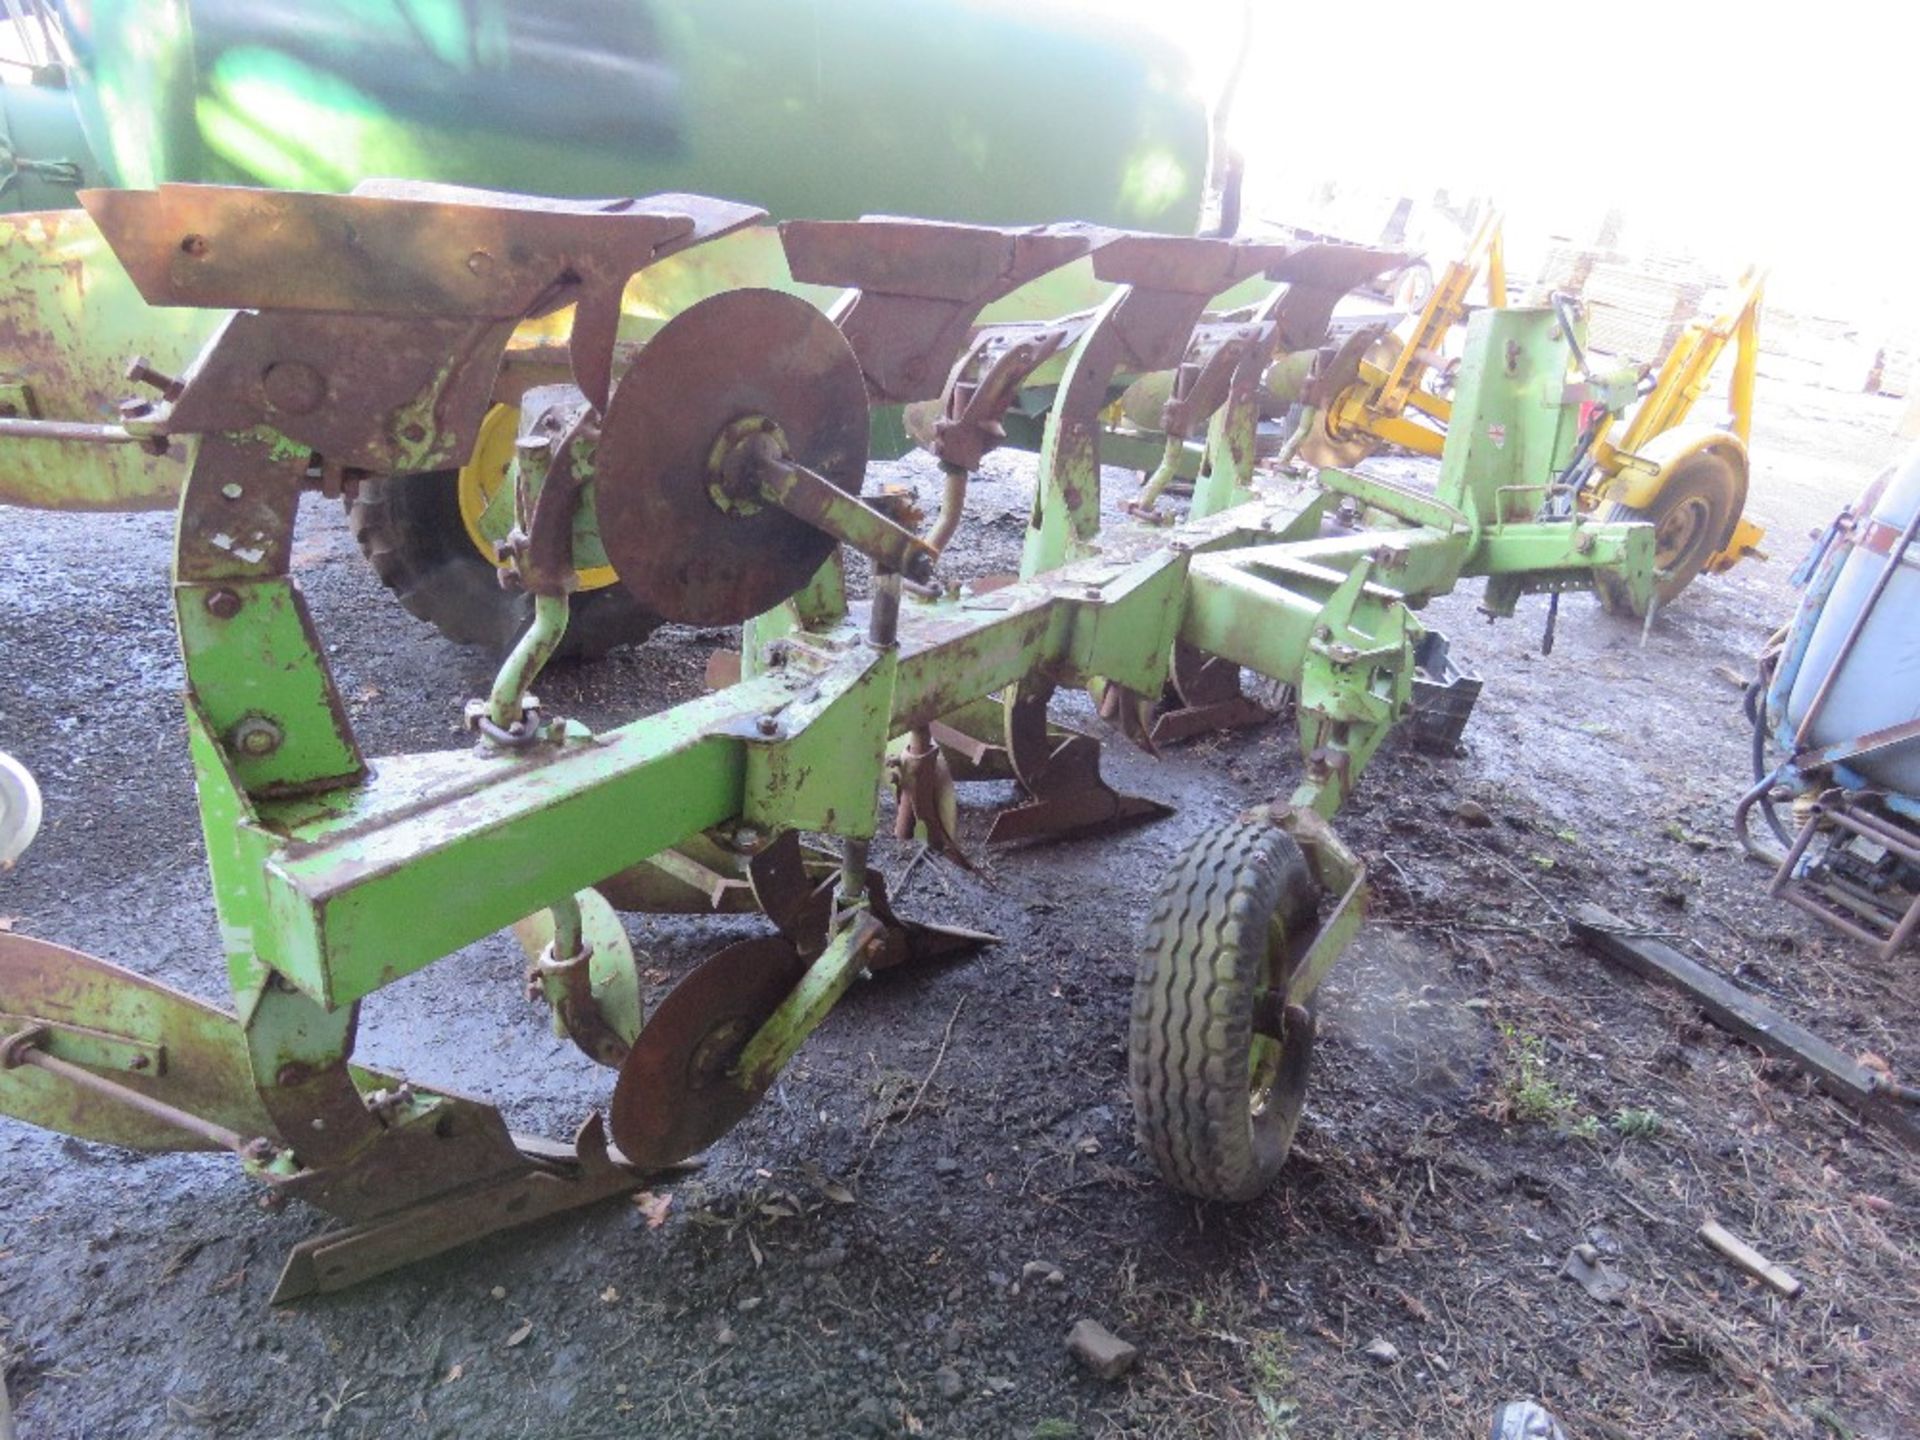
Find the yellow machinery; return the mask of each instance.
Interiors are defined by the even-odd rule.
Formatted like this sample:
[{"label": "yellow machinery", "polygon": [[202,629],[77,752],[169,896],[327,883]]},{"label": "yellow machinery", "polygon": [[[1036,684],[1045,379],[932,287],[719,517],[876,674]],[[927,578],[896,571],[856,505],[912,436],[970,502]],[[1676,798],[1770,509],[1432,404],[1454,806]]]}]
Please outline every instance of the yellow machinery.
[{"label": "yellow machinery", "polygon": [[[1633,376],[1638,398],[1629,417],[1598,408],[1584,428],[1577,460],[1567,476],[1583,510],[1596,510],[1607,520],[1640,520],[1656,526],[1657,603],[1667,604],[1701,571],[1718,574],[1757,550],[1764,531],[1742,515],[1748,487],[1748,451],[1765,273],[1755,267],[1742,276],[1726,308],[1711,320],[1690,322],[1658,366]],[[1468,293],[1484,273],[1488,304],[1500,309],[1508,304],[1500,216],[1490,213],[1460,256],[1445,268],[1404,341],[1384,324],[1359,330],[1321,366],[1302,392],[1306,411],[1281,456],[1323,467],[1348,467],[1387,445],[1438,458],[1452,417],[1451,402],[1435,388],[1448,366],[1442,349],[1449,331],[1468,317]],[[1684,423],[1730,340],[1736,345],[1728,428]],[[1624,593],[1602,584],[1602,599],[1615,610],[1633,609]]]}]

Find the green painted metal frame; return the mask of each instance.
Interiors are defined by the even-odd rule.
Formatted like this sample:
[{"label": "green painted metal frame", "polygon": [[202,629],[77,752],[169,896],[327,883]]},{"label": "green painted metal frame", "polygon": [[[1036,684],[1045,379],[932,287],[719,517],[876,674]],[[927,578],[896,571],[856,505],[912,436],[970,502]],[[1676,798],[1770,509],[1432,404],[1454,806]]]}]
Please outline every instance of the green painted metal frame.
[{"label": "green painted metal frame", "polygon": [[[359,1223],[380,1221],[460,1184],[523,1185],[533,1160],[485,1105],[423,1086],[379,1100],[383,1079],[350,1066],[359,1003],[468,943],[544,911],[571,931],[576,893],[726,823],[821,832],[857,843],[872,835],[890,743],[1038,676],[1055,685],[1106,681],[1149,696],[1165,687],[1177,639],[1295,686],[1306,770],[1290,804],[1343,892],[1338,932],[1308,973],[1316,982],[1364,906],[1364,874],[1311,819],[1337,811],[1392,726],[1409,713],[1420,603],[1476,573],[1519,587],[1557,587],[1602,567],[1651,586],[1650,529],[1538,518],[1550,491],[1540,472],[1565,450],[1565,343],[1532,312],[1484,311],[1470,326],[1459,413],[1494,417],[1454,427],[1438,493],[1430,498],[1357,477],[1331,477],[1383,523],[1356,536],[1319,535],[1328,488],[1257,484],[1243,456],[1209,456],[1223,481],[1185,522],[1099,525],[1100,437],[1057,406],[1048,423],[1021,581],[983,594],[960,590],[908,601],[896,635],[875,642],[847,601],[837,556],[798,597],[748,625],[741,683],[601,734],[557,724],[532,746],[362,759],[316,632],[288,572],[303,449],[259,426],[191,438],[176,541],[175,606],[188,675],[188,728],[219,917],[254,1096],[273,1128],[245,1158],[254,1173]],[[748,1049],[762,1070],[787,1058],[857,971],[865,943],[844,932],[817,976]],[[1065,362],[1063,389],[1083,375],[1105,392],[1131,290],[1123,286],[1088,327]],[[605,1151],[582,1142],[580,1194],[606,1193]],[[539,644],[502,673],[506,689],[522,697],[538,670]],[[222,328],[196,369],[237,338]],[[619,980],[616,956],[602,958],[601,985]]]}]

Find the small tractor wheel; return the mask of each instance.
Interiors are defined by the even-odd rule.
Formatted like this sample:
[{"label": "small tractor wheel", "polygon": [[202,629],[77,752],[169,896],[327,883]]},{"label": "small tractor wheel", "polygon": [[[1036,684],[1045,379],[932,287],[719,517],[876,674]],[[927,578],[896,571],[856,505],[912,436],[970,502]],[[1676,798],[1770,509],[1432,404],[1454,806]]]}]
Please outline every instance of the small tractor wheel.
[{"label": "small tractor wheel", "polygon": [[[1605,523],[1642,522],[1655,526],[1655,596],[1661,609],[1673,602],[1731,535],[1743,500],[1740,478],[1732,464],[1721,454],[1705,449],[1681,460],[1645,510],[1616,502],[1602,505],[1596,518]],[[1606,610],[1619,615],[1644,615],[1617,576],[1596,575],[1596,589]]]},{"label": "small tractor wheel", "polygon": [[1313,1019],[1298,1009],[1275,1025],[1281,995],[1316,908],[1319,890],[1297,842],[1269,823],[1244,819],[1212,832],[1182,855],[1156,890],[1135,983],[1130,1036],[1130,1085],[1139,1141],[1169,1184],[1201,1199],[1251,1201],[1270,1185],[1287,1156],[1300,1116],[1311,1056]]},{"label": "small tractor wheel", "polygon": [[[350,531],[378,576],[411,615],[428,622],[455,643],[505,651],[525,628],[532,615],[532,596],[502,589],[495,568],[476,548],[462,519],[455,471],[363,480],[347,508]],[[574,594],[569,625],[558,655],[573,659],[593,659],[619,646],[643,642],[661,622],[618,585]]]}]

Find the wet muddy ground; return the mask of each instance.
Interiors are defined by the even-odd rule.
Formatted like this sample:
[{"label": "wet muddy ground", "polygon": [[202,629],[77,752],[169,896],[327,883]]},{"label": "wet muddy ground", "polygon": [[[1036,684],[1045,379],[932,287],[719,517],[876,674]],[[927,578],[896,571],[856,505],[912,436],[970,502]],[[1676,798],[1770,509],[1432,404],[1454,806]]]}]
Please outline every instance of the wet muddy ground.
[{"label": "wet muddy ground", "polygon": [[[1589,899],[1654,930],[1849,1049],[1918,1069],[1911,961],[1883,966],[1764,897],[1765,873],[1742,860],[1726,826],[1749,766],[1738,684],[1761,641],[1791,610],[1786,578],[1806,535],[1893,453],[1897,403],[1775,387],[1763,394],[1754,510],[1773,523],[1773,560],[1700,585],[1641,634],[1571,596],[1550,658],[1537,653],[1543,600],[1490,629],[1462,593],[1426,613],[1487,685],[1461,755],[1439,759],[1390,742],[1340,824],[1376,874],[1375,916],[1326,989],[1316,1075],[1295,1154],[1272,1194],[1240,1209],[1193,1204],[1162,1188],[1133,1146],[1126,1092],[1126,1021],[1137,934],[1157,874],[1200,831],[1290,787],[1298,748],[1283,724],[1205,741],[1151,760],[1110,736],[1109,775],[1178,809],[1173,819],[1111,836],[985,857],[978,875],[922,863],[905,886],[907,908],[1001,934],[979,958],[858,986],[761,1105],[692,1178],[470,1247],[343,1294],[276,1310],[266,1304],[285,1250],[323,1225],[311,1211],[266,1212],[234,1166],[212,1157],[142,1158],[0,1122],[0,1353],[23,1437],[135,1436],[1476,1436],[1500,1401],[1538,1397],[1579,1437],[1903,1436],[1920,1428],[1912,1339],[1920,1305],[1920,1168],[1786,1069],[1707,1026],[1694,1006],[1621,975],[1569,940],[1563,916]],[[166,594],[167,518],[0,515],[0,733],[46,788],[48,828],[0,893],[0,923],[91,951],[214,999],[224,987],[185,750]],[[498,937],[382,993],[366,1010],[361,1056],[500,1102],[516,1127],[562,1136],[609,1096],[610,1078],[554,1037],[524,994],[518,948]],[[461,706],[489,677],[484,657],[449,646],[384,596],[328,506],[311,502],[298,567],[369,751],[455,747]],[[549,706],[603,725],[694,695],[719,632],[668,629],[651,645],[543,681]],[[1017,549],[1030,469],[1008,457],[978,487],[961,565],[1004,569]],[[631,920],[655,992],[754,921]],[[1694,1239],[1711,1214],[1806,1280],[1798,1302],[1777,1300]],[[1092,1380],[1067,1356],[1062,1337],[1088,1315],[1140,1347],[1125,1381]],[[1605,1303],[1558,1273],[1575,1244],[1593,1244],[1625,1289]],[[966,794],[963,833],[976,851],[1000,789]],[[910,855],[880,850],[897,883]]]}]

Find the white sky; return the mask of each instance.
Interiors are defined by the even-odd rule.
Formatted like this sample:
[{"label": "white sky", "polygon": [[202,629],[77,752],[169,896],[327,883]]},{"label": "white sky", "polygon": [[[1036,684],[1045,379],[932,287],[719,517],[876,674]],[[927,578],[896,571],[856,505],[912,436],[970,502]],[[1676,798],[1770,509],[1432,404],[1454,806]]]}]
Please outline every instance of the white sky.
[{"label": "white sky", "polygon": [[1629,243],[1688,249],[1731,272],[1751,258],[1773,267],[1775,299],[1857,318],[1920,325],[1920,188],[1911,147],[1920,79],[1920,5],[1833,0],[1818,5],[1697,0],[1473,0],[1347,4],[1222,0],[1067,0],[1068,4],[1175,32],[1205,70],[1219,74],[1234,52],[1245,8],[1253,12],[1254,38],[1232,128],[1253,180],[1279,178],[1300,188],[1329,176],[1426,198],[1434,188],[1492,195],[1514,218],[1586,233],[1610,204],[1627,212]]}]

